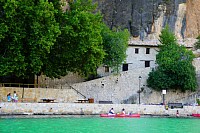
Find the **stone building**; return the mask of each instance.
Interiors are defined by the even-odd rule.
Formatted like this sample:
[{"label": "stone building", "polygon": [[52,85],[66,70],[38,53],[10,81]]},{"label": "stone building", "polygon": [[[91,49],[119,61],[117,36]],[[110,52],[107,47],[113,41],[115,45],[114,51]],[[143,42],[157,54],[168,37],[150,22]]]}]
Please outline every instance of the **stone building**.
[{"label": "stone building", "polygon": [[[157,66],[156,61],[156,55],[159,51],[158,45],[160,44],[159,40],[146,40],[142,41],[138,39],[132,39],[129,41],[129,45],[126,52],[127,56],[126,60],[125,61],[119,70],[122,72],[123,71],[134,70],[138,68],[148,68],[146,67],[154,68]],[[198,40],[194,39],[188,38],[186,39],[178,40],[178,42],[180,45],[184,45],[187,49],[192,50],[193,50],[193,44]],[[101,77],[110,75],[112,72],[111,68],[107,68],[107,66],[103,66],[105,67],[100,67],[98,70],[98,74],[102,75],[101,76]],[[196,64],[196,58],[194,61],[194,64]],[[196,67],[198,70],[198,65]],[[195,50],[194,53],[196,53]]]}]

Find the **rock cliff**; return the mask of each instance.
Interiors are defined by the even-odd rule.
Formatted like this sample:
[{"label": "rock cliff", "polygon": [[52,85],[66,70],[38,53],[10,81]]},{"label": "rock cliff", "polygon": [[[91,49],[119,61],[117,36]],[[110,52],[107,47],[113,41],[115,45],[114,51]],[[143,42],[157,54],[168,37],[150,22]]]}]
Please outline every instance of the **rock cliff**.
[{"label": "rock cliff", "polygon": [[199,6],[200,4],[200,0],[187,0],[186,17],[187,15],[186,24],[186,35],[187,37],[196,38],[200,33],[200,10]]},{"label": "rock cliff", "polygon": [[148,39],[157,39],[163,27],[168,24],[173,32],[174,32],[178,39],[182,39],[191,37],[196,38],[199,34],[200,26],[199,28],[200,14],[200,10],[197,6],[200,4],[200,0],[144,0],[93,0],[98,3],[98,8],[104,16],[104,20],[108,26],[112,29],[117,27],[128,28],[130,32],[134,38],[140,38],[141,40]]}]

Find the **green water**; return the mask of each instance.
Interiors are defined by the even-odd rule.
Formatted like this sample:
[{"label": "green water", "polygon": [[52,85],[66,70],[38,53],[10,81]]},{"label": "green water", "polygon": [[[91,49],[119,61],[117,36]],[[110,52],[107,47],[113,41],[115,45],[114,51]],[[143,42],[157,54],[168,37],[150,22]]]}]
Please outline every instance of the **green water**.
[{"label": "green water", "polygon": [[111,118],[89,117],[83,117],[71,117],[49,118],[0,118],[0,133],[200,133],[200,119],[184,118]]}]

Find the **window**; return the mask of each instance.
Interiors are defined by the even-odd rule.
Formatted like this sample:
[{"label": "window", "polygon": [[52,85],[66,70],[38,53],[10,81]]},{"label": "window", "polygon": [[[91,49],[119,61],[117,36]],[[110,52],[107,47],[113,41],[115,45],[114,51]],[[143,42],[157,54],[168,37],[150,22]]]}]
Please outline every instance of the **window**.
[{"label": "window", "polygon": [[145,61],[145,67],[150,67],[150,61]]},{"label": "window", "polygon": [[139,53],[139,49],[137,48],[135,48],[135,54],[138,54]]},{"label": "window", "polygon": [[123,64],[122,72],[123,71],[128,71],[128,64]]},{"label": "window", "polygon": [[150,48],[146,48],[146,54],[150,54]]},{"label": "window", "polygon": [[107,66],[105,66],[105,72],[109,72],[109,67]]}]

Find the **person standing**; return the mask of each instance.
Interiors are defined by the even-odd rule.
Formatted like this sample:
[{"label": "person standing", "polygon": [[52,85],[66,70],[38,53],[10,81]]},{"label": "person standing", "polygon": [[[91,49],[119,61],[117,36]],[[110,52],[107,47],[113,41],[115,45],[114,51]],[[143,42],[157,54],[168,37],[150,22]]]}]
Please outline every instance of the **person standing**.
[{"label": "person standing", "polygon": [[177,109],[176,116],[177,117],[179,117],[179,111]]}]

